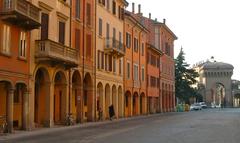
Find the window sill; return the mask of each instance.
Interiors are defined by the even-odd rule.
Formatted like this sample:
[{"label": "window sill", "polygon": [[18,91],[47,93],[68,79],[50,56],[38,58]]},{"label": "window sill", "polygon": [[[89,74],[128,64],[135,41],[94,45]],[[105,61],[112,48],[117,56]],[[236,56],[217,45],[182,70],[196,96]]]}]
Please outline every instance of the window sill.
[{"label": "window sill", "polygon": [[75,17],[75,20],[80,23],[82,23],[82,20],[81,22],[80,18]]},{"label": "window sill", "polygon": [[0,52],[0,55],[3,56],[10,58],[11,58],[12,55],[10,53]]},{"label": "window sill", "polygon": [[21,61],[27,62],[27,61],[26,57],[18,56],[18,58],[17,59]]}]

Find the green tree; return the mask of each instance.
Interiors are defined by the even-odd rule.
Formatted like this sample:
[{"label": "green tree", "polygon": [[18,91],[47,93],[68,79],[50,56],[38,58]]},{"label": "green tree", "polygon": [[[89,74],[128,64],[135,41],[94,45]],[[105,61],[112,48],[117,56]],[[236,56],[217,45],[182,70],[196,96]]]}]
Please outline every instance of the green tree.
[{"label": "green tree", "polygon": [[180,51],[180,52],[176,59],[175,60],[175,87],[176,97],[177,97],[181,100],[186,102],[184,103],[189,103],[189,98],[195,96],[197,96],[197,91],[191,85],[195,84],[197,82],[195,78],[199,76],[197,72],[193,69],[189,68],[189,63],[188,65],[185,61],[185,52],[184,54],[182,47]]}]

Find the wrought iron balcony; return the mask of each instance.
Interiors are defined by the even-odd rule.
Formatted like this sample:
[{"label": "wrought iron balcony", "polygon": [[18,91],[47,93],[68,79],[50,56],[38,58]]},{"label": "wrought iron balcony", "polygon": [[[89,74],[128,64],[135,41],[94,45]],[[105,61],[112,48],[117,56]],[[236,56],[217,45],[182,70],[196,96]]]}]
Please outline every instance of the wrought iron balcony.
[{"label": "wrought iron balcony", "polygon": [[37,40],[36,43],[35,53],[35,57],[37,62],[48,62],[52,64],[60,64],[64,65],[69,68],[78,66],[79,58],[79,53],[76,49],[70,48],[59,43],[49,40]]},{"label": "wrought iron balcony", "polygon": [[116,40],[113,38],[105,38],[105,42],[104,49],[106,53],[112,53],[110,54],[115,55],[119,57],[123,57],[125,54],[125,48],[123,44],[124,43],[120,43],[122,42]]},{"label": "wrought iron balcony", "polygon": [[0,3],[0,16],[2,20],[6,21],[18,26],[23,27],[30,30],[33,29],[40,27],[40,9],[29,2],[25,0],[2,0],[2,3]]}]

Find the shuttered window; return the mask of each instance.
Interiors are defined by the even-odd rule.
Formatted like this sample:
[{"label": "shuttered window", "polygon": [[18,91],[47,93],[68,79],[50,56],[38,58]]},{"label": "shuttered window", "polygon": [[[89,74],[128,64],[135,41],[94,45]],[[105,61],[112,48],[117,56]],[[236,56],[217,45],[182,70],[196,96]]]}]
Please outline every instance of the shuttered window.
[{"label": "shuttered window", "polygon": [[10,26],[6,25],[3,25],[1,36],[1,39],[0,40],[3,42],[0,42],[1,53],[8,54],[10,54],[11,37],[11,31]]},{"label": "shuttered window", "polygon": [[116,2],[114,0],[112,3],[112,12],[115,16],[116,14]]},{"label": "shuttered window", "polygon": [[122,59],[119,59],[119,74],[122,75]]},{"label": "shuttered window", "polygon": [[130,79],[130,63],[128,61],[127,66],[127,78]]},{"label": "shuttered window", "polygon": [[121,19],[121,8],[122,7],[118,6],[118,18]]},{"label": "shuttered window", "polygon": [[42,13],[41,20],[41,40],[44,40],[48,39],[48,34],[49,20],[49,15],[44,13]]},{"label": "shuttered window", "polygon": [[26,38],[27,34],[25,31],[21,31],[20,33],[19,44],[19,56],[25,58],[26,58],[26,53],[27,43],[26,39],[28,38]]},{"label": "shuttered window", "polygon": [[79,52],[80,50],[80,30],[79,29],[75,29],[75,47]]},{"label": "shuttered window", "polygon": [[91,57],[92,43],[92,35],[88,34],[87,33],[86,40],[86,55],[87,57]]},{"label": "shuttered window", "polygon": [[127,48],[130,48],[131,46],[131,35],[128,33],[126,33],[126,44]]},{"label": "shuttered window", "polygon": [[76,5],[74,6],[76,6],[75,8],[76,12],[75,10],[76,14],[76,18],[80,19],[80,0],[76,0]]},{"label": "shuttered window", "polygon": [[109,56],[109,71],[112,71],[112,64],[113,66],[112,57],[110,54]]},{"label": "shuttered window", "polygon": [[86,11],[87,19],[87,25],[91,25],[91,4],[87,3],[87,13]]},{"label": "shuttered window", "polygon": [[103,23],[101,18],[99,18],[99,36],[102,36],[102,23]]},{"label": "shuttered window", "polygon": [[97,58],[98,62],[97,60],[97,68],[100,69],[100,65],[101,61],[100,62],[101,58],[101,53],[98,49],[98,53],[97,56],[98,54]]},{"label": "shuttered window", "polygon": [[63,44],[64,46],[65,42],[65,23],[60,21],[59,24],[59,43]]},{"label": "shuttered window", "polygon": [[104,52],[101,52],[101,69],[104,69]]},{"label": "shuttered window", "polygon": [[145,50],[144,44],[143,42],[142,45],[141,55],[144,56],[144,50],[145,52],[144,48]]}]

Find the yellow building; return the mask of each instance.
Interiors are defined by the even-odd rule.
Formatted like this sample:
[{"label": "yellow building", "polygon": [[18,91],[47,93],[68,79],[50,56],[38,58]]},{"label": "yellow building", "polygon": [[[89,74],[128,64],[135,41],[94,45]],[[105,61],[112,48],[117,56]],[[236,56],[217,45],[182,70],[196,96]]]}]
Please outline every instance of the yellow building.
[{"label": "yellow building", "polygon": [[124,102],[123,89],[123,58],[125,54],[125,46],[123,45],[124,11],[125,7],[129,4],[124,0],[111,1],[107,0],[101,0],[97,2],[96,7],[96,58],[97,56],[96,63],[97,70],[96,73],[96,90],[97,110],[101,109],[103,112],[103,119],[109,118],[108,109],[109,105],[113,105],[116,117],[123,117]]},{"label": "yellow building", "polygon": [[32,0],[32,3],[37,6],[41,9],[41,27],[37,30],[32,31],[31,36],[31,49],[30,53],[31,57],[30,70],[31,77],[29,82],[30,86],[29,107],[29,118],[30,128],[39,127],[50,127],[57,124],[62,124],[65,122],[66,116],[69,112],[69,78],[70,68],[78,66],[78,57],[79,59],[78,51],[70,47],[70,0]]}]

